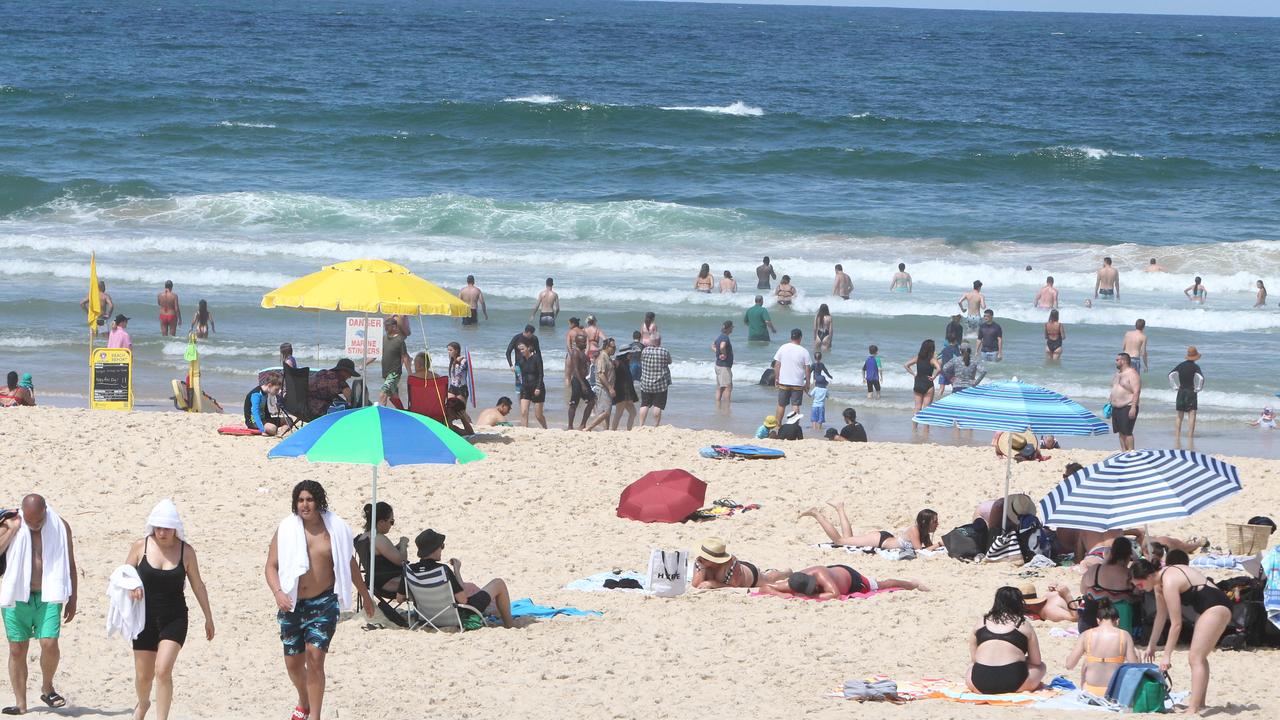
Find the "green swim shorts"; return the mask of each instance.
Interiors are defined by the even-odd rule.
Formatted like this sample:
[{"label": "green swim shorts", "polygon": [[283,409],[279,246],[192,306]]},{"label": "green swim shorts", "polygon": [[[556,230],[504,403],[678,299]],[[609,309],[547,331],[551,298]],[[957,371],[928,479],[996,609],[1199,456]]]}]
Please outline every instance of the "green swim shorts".
[{"label": "green swim shorts", "polygon": [[26,602],[17,602],[13,608],[4,608],[2,612],[7,639],[11,642],[25,642],[33,638],[40,639],[59,638],[61,623],[62,603],[47,603],[42,601],[40,592],[33,591]]}]

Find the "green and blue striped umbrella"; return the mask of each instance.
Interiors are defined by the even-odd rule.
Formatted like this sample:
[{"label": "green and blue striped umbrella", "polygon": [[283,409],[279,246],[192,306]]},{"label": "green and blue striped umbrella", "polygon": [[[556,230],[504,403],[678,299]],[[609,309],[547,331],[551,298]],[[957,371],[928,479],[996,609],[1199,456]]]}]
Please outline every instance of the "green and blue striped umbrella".
[{"label": "green and blue striped umbrella", "polygon": [[[359,464],[372,466],[371,502],[376,516],[378,467],[384,462],[390,466],[413,464],[463,464],[483,459],[485,455],[446,426],[423,415],[377,405],[325,415],[307,424],[282,441],[268,453],[268,458],[303,457],[311,462]],[[374,567],[376,543],[370,542],[369,569]]]}]

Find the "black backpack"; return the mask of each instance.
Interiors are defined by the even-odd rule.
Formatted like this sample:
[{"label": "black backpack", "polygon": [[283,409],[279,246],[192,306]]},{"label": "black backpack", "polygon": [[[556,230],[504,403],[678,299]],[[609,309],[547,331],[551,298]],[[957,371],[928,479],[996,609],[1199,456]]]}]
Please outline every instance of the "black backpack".
[{"label": "black backpack", "polygon": [[960,560],[971,560],[986,552],[989,545],[988,534],[985,521],[979,519],[971,523],[957,527],[942,536],[942,541],[947,550],[950,557]]}]

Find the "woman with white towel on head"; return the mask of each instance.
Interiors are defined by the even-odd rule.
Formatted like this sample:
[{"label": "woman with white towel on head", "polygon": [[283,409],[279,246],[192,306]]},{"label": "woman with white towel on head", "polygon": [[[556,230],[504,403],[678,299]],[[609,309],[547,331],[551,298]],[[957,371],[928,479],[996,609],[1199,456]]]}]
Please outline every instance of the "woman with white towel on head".
[{"label": "woman with white towel on head", "polygon": [[133,717],[137,720],[144,718],[151,706],[151,692],[154,684],[157,716],[160,720],[168,720],[173,698],[173,667],[187,636],[188,616],[184,587],[188,581],[205,618],[204,630],[207,640],[213,640],[215,630],[206,587],[200,575],[196,550],[185,541],[185,531],[173,500],[165,499],[158,503],[147,518],[144,537],[132,543],[126,563],[135,567],[142,586],[132,591],[132,598],[145,604],[145,622],[141,631],[133,641],[135,680],[138,701]]}]

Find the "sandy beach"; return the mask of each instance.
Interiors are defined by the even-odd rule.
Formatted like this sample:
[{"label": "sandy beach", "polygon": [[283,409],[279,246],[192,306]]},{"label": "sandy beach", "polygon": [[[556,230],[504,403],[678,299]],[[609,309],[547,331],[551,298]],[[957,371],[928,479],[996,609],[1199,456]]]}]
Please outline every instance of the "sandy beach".
[{"label": "sandy beach", "polygon": [[[328,657],[327,718],[422,717],[490,718],[635,717],[735,717],[759,712],[812,717],[979,717],[1053,715],[1028,709],[969,706],[937,700],[855,707],[825,696],[848,679],[882,672],[894,678],[961,677],[967,662],[966,634],[998,586],[1020,582],[1012,565],[971,566],[940,557],[899,563],[811,547],[825,537],[809,518],[797,523],[797,512],[830,499],[845,499],[856,528],[903,528],[922,506],[937,510],[943,531],[970,519],[975,502],[998,493],[1005,467],[985,448],[890,444],[782,443],[789,457],[778,461],[718,461],[698,458],[697,447],[731,439],[726,434],[666,428],[606,435],[505,429],[481,445],[489,458],[471,465],[406,467],[382,472],[379,498],[394,504],[397,523],[392,536],[432,527],[448,535],[445,557],[460,557],[468,580],[506,577],[514,597],[605,612],[603,617],[546,619],[516,630],[489,629],[459,635],[389,630],[362,631],[363,620],[344,620]],[[228,417],[37,408],[0,413],[0,435],[8,449],[5,506],[31,491],[43,493],[74,529],[80,576],[80,615],[64,629],[58,688],[69,700],[69,714],[90,718],[126,716],[134,703],[131,654],[126,641],[105,638],[106,579],[127,553],[153,503],[172,496],[182,513],[190,542],[198,549],[217,624],[216,640],[205,642],[192,597],[192,631],[176,668],[176,717],[215,718],[285,717],[293,704],[262,569],[271,532],[289,509],[289,489],[300,478],[323,482],[334,510],[354,524],[369,492],[369,469],[265,459],[273,440],[216,436],[214,429]],[[898,592],[861,600],[823,603],[750,597],[739,591],[696,591],[675,599],[563,590],[566,582],[612,568],[643,570],[651,547],[690,548],[709,534],[727,538],[731,551],[766,568],[848,563],[874,577],[907,577],[924,581],[933,592]],[[707,501],[722,497],[763,505],[758,511],[698,524],[641,524],[614,516],[620,489],[648,470],[683,467],[709,483]],[[1231,457],[1241,470],[1245,491],[1187,521],[1153,530],[1221,539],[1224,524],[1280,509],[1280,461]],[[1209,700],[1214,712],[1266,714],[1280,710],[1268,672],[1273,652],[1214,653]],[[1097,462],[1102,452],[1064,450],[1048,461],[1015,468],[1015,488],[1038,498],[1058,480],[1065,462]],[[1050,675],[1060,674],[1073,640],[1048,636],[1049,624],[1036,623]],[[1178,650],[1171,672],[1176,690],[1189,686],[1185,650]],[[1038,583],[1079,581],[1069,569],[1039,570]]]}]

